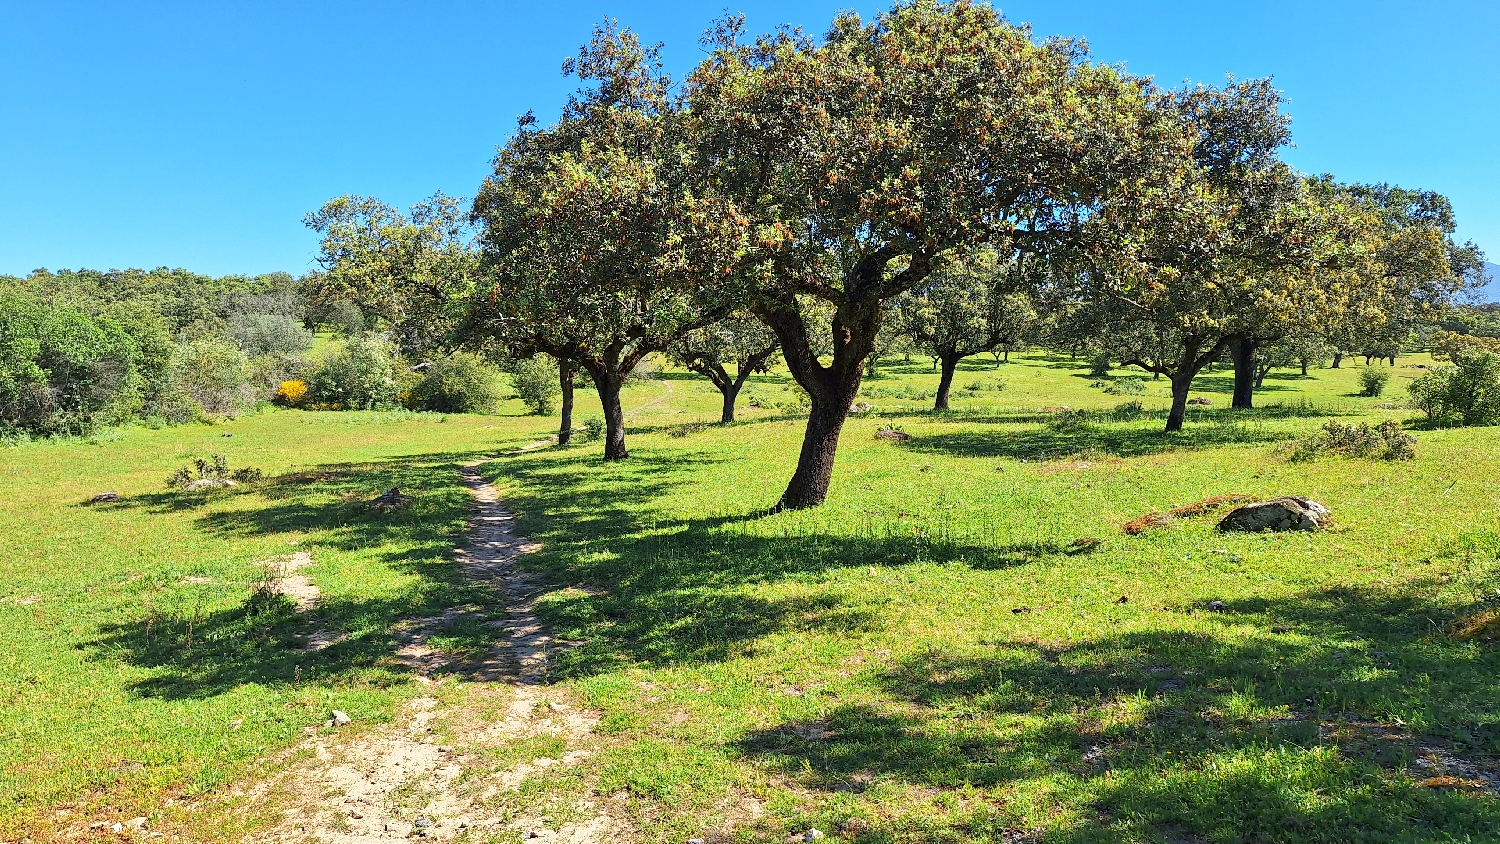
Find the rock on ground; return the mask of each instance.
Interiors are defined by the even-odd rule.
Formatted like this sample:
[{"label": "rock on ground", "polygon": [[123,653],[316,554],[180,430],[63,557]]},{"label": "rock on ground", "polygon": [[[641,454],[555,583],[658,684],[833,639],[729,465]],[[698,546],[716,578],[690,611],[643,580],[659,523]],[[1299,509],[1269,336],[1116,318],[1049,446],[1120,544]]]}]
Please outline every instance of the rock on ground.
[{"label": "rock on ground", "polygon": [[1244,505],[1230,512],[1218,525],[1220,530],[1253,532],[1272,531],[1314,531],[1326,526],[1331,516],[1331,511],[1326,507],[1305,497],[1295,496],[1286,496],[1267,501]]}]

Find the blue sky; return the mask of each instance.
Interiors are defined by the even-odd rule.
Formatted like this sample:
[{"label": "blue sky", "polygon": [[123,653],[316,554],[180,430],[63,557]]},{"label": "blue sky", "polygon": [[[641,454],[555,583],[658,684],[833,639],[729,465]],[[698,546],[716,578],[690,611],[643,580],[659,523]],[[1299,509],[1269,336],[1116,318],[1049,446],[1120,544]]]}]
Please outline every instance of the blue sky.
[{"label": "blue sky", "polygon": [[[679,74],[700,58],[697,36],[724,8],[745,12],[757,31],[787,21],[821,32],[840,2],[651,3],[593,0],[563,4],[487,2],[105,2],[0,2],[0,273],[23,274],[35,268],[173,266],[214,274],[309,270],[316,240],[299,219],[327,198],[346,193],[370,194],[404,206],[438,190],[470,196],[520,113],[551,117],[573,84],[559,75],[558,66],[606,13],[666,46],[668,63]],[[1446,192],[1458,210],[1461,235],[1500,255],[1500,69],[1500,4],[1492,0],[1213,3],[1026,0],[999,4],[1012,20],[1033,22],[1039,35],[1086,36],[1099,60],[1118,62],[1165,83],[1272,75],[1289,98],[1297,147],[1287,155],[1297,168],[1359,181],[1385,181]]]}]

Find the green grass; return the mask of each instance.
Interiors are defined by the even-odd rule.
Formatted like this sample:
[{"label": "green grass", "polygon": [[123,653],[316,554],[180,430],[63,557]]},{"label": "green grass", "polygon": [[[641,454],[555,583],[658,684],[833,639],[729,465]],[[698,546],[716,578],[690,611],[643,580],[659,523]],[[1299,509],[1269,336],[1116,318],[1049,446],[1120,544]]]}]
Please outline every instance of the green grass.
[{"label": "green grass", "polygon": [[[936,377],[923,362],[887,365],[864,389],[875,410],[848,423],[828,504],[816,510],[755,517],[778,496],[794,463],[802,422],[780,411],[745,409],[737,426],[689,426],[717,417],[717,392],[680,372],[630,390],[631,460],[605,466],[595,444],[502,457],[486,469],[541,551],[527,559],[557,586],[540,604],[558,634],[583,642],[555,667],[560,691],[598,711],[597,749],[579,768],[538,774],[525,785],[526,800],[615,794],[643,840],[674,840],[727,828],[740,840],[774,840],[814,825],[832,838],[849,817],[869,823],[859,841],[1494,841],[1500,816],[1493,794],[1416,786],[1432,774],[1493,770],[1500,747],[1500,657],[1489,640],[1450,637],[1447,625],[1500,599],[1497,430],[1418,431],[1418,459],[1400,465],[1334,458],[1290,464],[1281,447],[1332,417],[1374,420],[1411,413],[1383,408],[1419,370],[1398,368],[1385,400],[1358,397],[1358,367],[1268,379],[1255,411],[1228,411],[1229,373],[1206,373],[1194,393],[1211,398],[1179,435],[1164,435],[1165,381],[1127,398],[1090,386],[1086,360],[1014,355],[1012,364],[966,361],[954,385],[1001,378],[1003,390],[955,391],[953,413],[927,413]],[[486,599],[456,579],[450,556],[467,506],[455,465],[547,434],[549,419],[272,412],[214,428],[138,431],[97,445],[42,443],[0,453],[7,494],[0,672],[0,837],[40,833],[78,814],[159,812],[164,800],[229,794],[337,706],[368,724],[422,690],[392,657],[400,620]],[[1337,528],[1317,535],[1221,535],[1205,517],[1129,538],[1119,525],[1143,514],[1230,492],[1308,495],[1334,508]],[[315,618],[251,609],[250,586],[262,560],[309,549],[326,599]],[[274,475],[265,485],[201,500],[165,494],[160,479],[191,456],[214,450]],[[1147,417],[1059,427],[1053,407],[1107,409],[1138,397]],[[419,497],[415,508],[381,517],[356,501],[394,483]],[[289,649],[314,625],[349,637],[312,660]],[[762,376],[748,388],[768,404],[786,399],[784,376]],[[481,649],[485,628],[454,630],[449,650]],[[105,487],[126,496],[119,506],[76,506]],[[873,437],[882,425],[898,424],[914,439],[896,444]],[[491,751],[496,764],[543,751],[521,746]]]}]

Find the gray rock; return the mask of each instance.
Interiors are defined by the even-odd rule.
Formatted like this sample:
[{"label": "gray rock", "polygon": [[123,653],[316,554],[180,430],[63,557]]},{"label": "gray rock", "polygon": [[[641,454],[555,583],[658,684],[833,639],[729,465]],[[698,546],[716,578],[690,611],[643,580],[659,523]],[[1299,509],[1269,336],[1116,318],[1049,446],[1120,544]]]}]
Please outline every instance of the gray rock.
[{"label": "gray rock", "polygon": [[1267,501],[1244,505],[1230,512],[1218,525],[1220,530],[1253,532],[1272,531],[1314,531],[1326,526],[1331,517],[1331,511],[1326,507],[1305,497],[1295,496],[1286,496]]},{"label": "gray rock", "polygon": [[120,497],[118,493],[112,491],[108,491],[97,494],[90,499],[90,503],[108,503],[118,501]]},{"label": "gray rock", "polygon": [[1199,397],[1189,398],[1186,403],[1189,405],[1204,406],[1208,406],[1212,404],[1211,400],[1205,397]]},{"label": "gray rock", "polygon": [[371,507],[389,512],[389,511],[410,506],[415,498],[403,494],[397,487],[393,487],[366,503]]},{"label": "gray rock", "polygon": [[823,832],[815,828],[807,830],[804,837],[804,841],[809,842],[817,841],[822,839],[825,837]]},{"label": "gray rock", "polygon": [[1206,607],[1209,612],[1228,612],[1228,605],[1224,602],[1220,600],[1213,600],[1208,603]]},{"label": "gray rock", "polygon": [[343,726],[349,724],[352,720],[350,716],[343,712],[338,710],[332,710],[332,721],[335,726]]},{"label": "gray rock", "polygon": [[237,481],[225,478],[212,477],[193,480],[182,487],[182,491],[189,492],[206,491],[238,486]]}]

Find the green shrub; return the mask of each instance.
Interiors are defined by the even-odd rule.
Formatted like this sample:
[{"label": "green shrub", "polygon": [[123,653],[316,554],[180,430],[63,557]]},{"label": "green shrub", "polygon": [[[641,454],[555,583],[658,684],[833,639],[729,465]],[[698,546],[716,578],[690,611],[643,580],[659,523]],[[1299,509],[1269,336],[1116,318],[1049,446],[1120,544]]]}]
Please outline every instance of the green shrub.
[{"label": "green shrub", "polygon": [[1334,421],[1327,422],[1319,432],[1297,442],[1292,450],[1291,459],[1295,461],[1309,461],[1330,453],[1346,457],[1391,460],[1409,460],[1416,456],[1416,439],[1403,430],[1399,420],[1389,419],[1373,427],[1366,423],[1352,425]]},{"label": "green shrub", "polygon": [[1482,353],[1455,357],[1454,365],[1431,370],[1408,386],[1412,406],[1423,411],[1433,423],[1454,422],[1466,426],[1485,426],[1500,423],[1500,354]]},{"label": "green shrub", "polygon": [[560,393],[560,378],[557,365],[553,358],[539,355],[534,357],[517,361],[512,374],[512,386],[518,398],[531,408],[532,412],[538,415],[545,415],[551,413],[556,399]]},{"label": "green shrub", "polygon": [[1146,393],[1146,387],[1142,379],[1135,377],[1123,377],[1115,380],[1104,389],[1105,393],[1113,395],[1142,395]]},{"label": "green shrub", "polygon": [[1137,400],[1120,403],[1109,412],[1110,418],[1116,421],[1135,421],[1146,415],[1146,410],[1142,402]]},{"label": "green shrub", "polygon": [[1094,416],[1086,409],[1065,409],[1056,413],[1047,420],[1046,427],[1050,430],[1057,433],[1073,433],[1085,431],[1090,427]]},{"label": "green shrub", "polygon": [[92,317],[70,309],[52,307],[22,296],[0,296],[0,428],[40,435],[88,433],[98,425],[124,422],[138,409],[141,386],[137,366],[141,358],[140,348],[121,327],[108,317]]},{"label": "green shrub", "polygon": [[449,413],[482,413],[491,411],[502,396],[497,384],[497,372],[477,356],[465,353],[457,353],[451,356],[434,362],[427,370],[422,379],[408,394],[408,406],[413,409]]},{"label": "green shrub", "polygon": [[1108,353],[1102,352],[1091,359],[1089,374],[1096,377],[1101,377],[1108,376],[1112,367],[1111,357]]},{"label": "green shrub", "polygon": [[312,347],[315,336],[304,327],[298,318],[284,314],[266,313],[238,313],[229,318],[226,334],[251,357],[266,355],[294,355],[306,351]]},{"label": "green shrub", "polygon": [[1387,370],[1367,366],[1360,372],[1361,395],[1371,397],[1379,397],[1383,392],[1391,376]]},{"label": "green shrub", "polygon": [[582,429],[574,434],[573,440],[581,442],[589,442],[598,440],[604,437],[606,430],[605,421],[600,417],[592,416],[583,420]]},{"label": "green shrub", "polygon": [[331,409],[390,409],[398,406],[399,386],[396,379],[396,365],[386,344],[374,338],[352,338],[343,343],[316,366],[308,380],[315,406]]},{"label": "green shrub", "polygon": [[178,392],[178,398],[185,397],[205,413],[221,416],[234,416],[254,405],[255,392],[249,381],[250,375],[248,358],[235,344],[221,338],[205,337],[180,344],[173,362],[173,382]]}]

